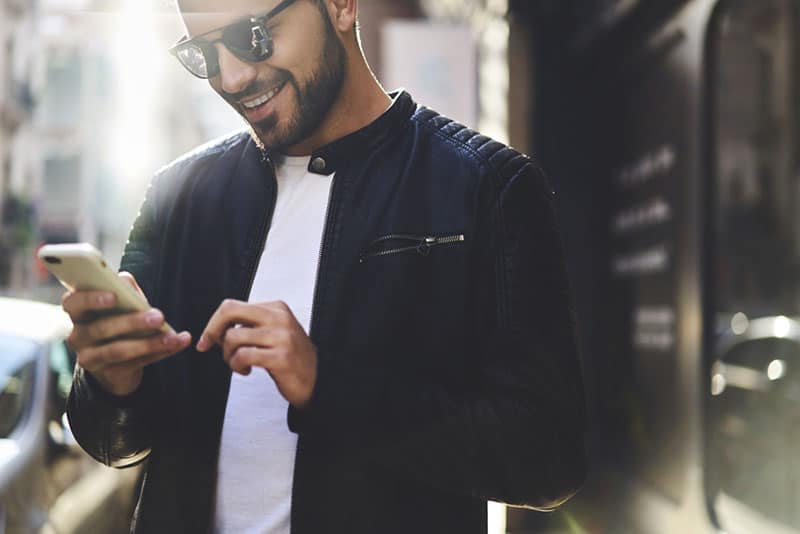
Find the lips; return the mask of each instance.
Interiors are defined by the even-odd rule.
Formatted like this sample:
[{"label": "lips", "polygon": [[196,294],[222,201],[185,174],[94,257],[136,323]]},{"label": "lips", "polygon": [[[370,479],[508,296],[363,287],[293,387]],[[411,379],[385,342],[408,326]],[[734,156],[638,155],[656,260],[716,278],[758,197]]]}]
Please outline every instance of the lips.
[{"label": "lips", "polygon": [[257,122],[266,117],[270,110],[270,104],[277,95],[281,93],[286,84],[286,81],[268,91],[248,100],[241,100],[240,104],[247,119],[252,122]]}]

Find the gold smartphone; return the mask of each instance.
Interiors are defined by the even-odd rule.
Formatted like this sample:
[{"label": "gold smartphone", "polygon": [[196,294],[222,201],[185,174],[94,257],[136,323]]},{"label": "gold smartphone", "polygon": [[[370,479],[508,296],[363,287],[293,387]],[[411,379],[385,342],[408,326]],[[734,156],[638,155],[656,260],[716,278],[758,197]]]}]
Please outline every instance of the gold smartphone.
[{"label": "gold smartphone", "polygon": [[[105,291],[115,294],[117,298],[117,307],[99,313],[105,315],[147,311],[151,308],[146,299],[109,267],[101,252],[89,243],[72,243],[68,244],[45,245],[39,249],[38,256],[50,272],[69,290],[80,291],[86,290]],[[159,330],[165,333],[173,333],[174,329],[165,321]]]}]

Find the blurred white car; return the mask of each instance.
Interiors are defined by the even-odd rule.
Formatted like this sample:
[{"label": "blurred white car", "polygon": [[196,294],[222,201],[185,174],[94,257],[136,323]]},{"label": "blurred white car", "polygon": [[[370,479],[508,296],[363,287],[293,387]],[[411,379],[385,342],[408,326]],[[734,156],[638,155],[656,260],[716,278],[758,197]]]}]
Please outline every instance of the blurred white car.
[{"label": "blurred white car", "polygon": [[126,533],[132,512],[133,494],[139,473],[137,469],[120,471],[100,465],[80,450],[69,431],[64,414],[65,402],[71,383],[74,358],[63,341],[71,329],[70,319],[59,307],[30,301],[0,298],[0,534],[33,533]]}]

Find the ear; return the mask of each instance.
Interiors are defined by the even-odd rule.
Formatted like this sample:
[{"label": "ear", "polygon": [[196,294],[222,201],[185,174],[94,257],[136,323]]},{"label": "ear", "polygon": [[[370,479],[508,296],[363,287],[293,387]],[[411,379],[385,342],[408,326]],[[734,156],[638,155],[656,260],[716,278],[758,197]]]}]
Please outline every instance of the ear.
[{"label": "ear", "polygon": [[326,2],[328,5],[334,27],[341,33],[347,33],[353,30],[357,20],[358,4],[358,0],[327,0]]}]

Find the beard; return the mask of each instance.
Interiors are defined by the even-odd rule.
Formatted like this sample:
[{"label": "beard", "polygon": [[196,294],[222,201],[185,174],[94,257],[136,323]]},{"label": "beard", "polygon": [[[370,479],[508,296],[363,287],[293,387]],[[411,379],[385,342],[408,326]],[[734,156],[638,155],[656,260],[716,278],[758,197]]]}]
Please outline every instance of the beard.
[{"label": "beard", "polygon": [[296,111],[285,128],[279,128],[277,115],[273,114],[258,122],[251,124],[251,136],[262,151],[280,152],[309,138],[319,127],[340,95],[346,74],[346,53],[344,47],[337,37],[331,22],[325,15],[326,35],[321,54],[315,70],[307,82],[302,87],[290,72],[283,70],[278,71],[278,78],[287,81],[287,87],[291,87],[295,94],[297,105]]}]

